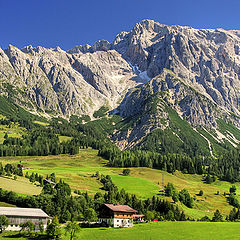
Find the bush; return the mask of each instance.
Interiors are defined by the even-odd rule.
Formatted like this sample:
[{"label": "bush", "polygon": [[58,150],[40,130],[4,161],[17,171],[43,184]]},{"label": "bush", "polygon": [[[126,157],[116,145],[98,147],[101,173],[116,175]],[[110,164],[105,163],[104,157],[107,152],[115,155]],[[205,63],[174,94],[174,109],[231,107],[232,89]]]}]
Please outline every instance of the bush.
[{"label": "bush", "polygon": [[202,217],[199,221],[208,222],[210,222],[211,221],[209,217],[207,216]]},{"label": "bush", "polygon": [[236,191],[236,186],[234,185],[232,185],[229,190],[230,193],[235,193]]},{"label": "bush", "polygon": [[190,208],[192,208],[194,204],[193,199],[190,195],[186,189],[184,189],[180,191],[179,194],[179,200],[186,206]]},{"label": "bush", "polygon": [[171,197],[173,196],[174,192],[176,192],[176,190],[173,184],[172,183],[168,183],[166,187],[165,185],[165,195]]},{"label": "bush", "polygon": [[203,192],[204,191],[200,190],[198,195],[201,196],[203,196]]},{"label": "bush", "polygon": [[238,201],[233,194],[232,192],[229,196],[228,200],[230,205],[231,205],[237,208],[239,207],[239,202]]},{"label": "bush", "polygon": [[130,169],[124,169],[123,171],[123,175],[126,176],[128,176],[130,173]]},{"label": "bush", "polygon": [[218,209],[217,209],[214,214],[213,219],[212,217],[212,222],[222,222],[223,221],[223,217]]}]

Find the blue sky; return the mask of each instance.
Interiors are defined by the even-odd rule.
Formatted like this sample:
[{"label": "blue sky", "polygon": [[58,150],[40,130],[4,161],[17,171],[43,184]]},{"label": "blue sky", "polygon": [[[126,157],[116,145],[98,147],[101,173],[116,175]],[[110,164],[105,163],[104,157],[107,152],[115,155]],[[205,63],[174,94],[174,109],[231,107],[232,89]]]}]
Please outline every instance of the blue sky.
[{"label": "blue sky", "polygon": [[0,47],[4,49],[10,44],[14,45],[21,48],[27,45],[50,47],[60,46],[62,49],[66,50],[78,45],[87,43],[91,44],[100,39],[105,39],[111,42],[118,32],[131,30],[135,23],[147,18],[152,19],[161,23],[171,25],[175,24],[191,26],[195,28],[211,28],[240,29],[240,0],[202,0],[198,1],[190,0],[120,0],[117,1],[113,0],[46,0],[0,0]]}]

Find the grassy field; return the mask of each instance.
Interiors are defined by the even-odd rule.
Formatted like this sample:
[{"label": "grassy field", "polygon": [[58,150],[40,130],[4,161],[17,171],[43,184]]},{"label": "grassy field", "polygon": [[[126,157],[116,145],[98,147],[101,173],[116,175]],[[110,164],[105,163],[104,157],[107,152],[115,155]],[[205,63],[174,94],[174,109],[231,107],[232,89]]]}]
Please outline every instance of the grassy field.
[{"label": "grassy field", "polygon": [[[240,223],[217,223],[195,222],[161,222],[157,223],[152,223],[140,224],[136,225],[132,228],[124,229],[102,228],[97,228],[81,229],[81,230],[76,239],[87,240],[110,240],[114,239],[119,240],[130,240],[134,239],[145,240],[207,240],[225,240],[229,239],[234,240],[240,239]],[[11,239],[28,239],[23,237],[21,238],[17,238],[17,233],[10,232],[8,233],[4,233],[0,235],[0,239],[10,240]],[[69,235],[65,234],[64,233],[62,239],[69,239]]]},{"label": "grassy field", "polygon": [[26,130],[18,125],[17,123],[12,123],[9,125],[0,125],[0,144],[2,144],[4,140],[4,137],[7,132],[8,136],[9,137],[14,137],[21,138],[24,133]]},{"label": "grassy field", "polygon": [[[91,194],[101,191],[102,186],[97,179],[91,176],[97,171],[101,174],[107,175],[108,173],[112,178],[113,182],[120,188],[118,189],[124,188],[127,192],[136,194],[140,198],[145,199],[154,195],[163,198],[163,196],[159,195],[159,191],[162,187],[162,175],[164,175],[164,182],[165,186],[169,182],[173,183],[179,191],[185,187],[195,199],[194,209],[190,209],[178,203],[181,208],[183,208],[187,215],[195,218],[199,218],[207,215],[211,217],[216,209],[218,209],[224,214],[228,214],[232,208],[228,203],[224,192],[228,192],[231,185],[230,183],[216,180],[216,182],[210,185],[206,184],[202,181],[202,176],[197,175],[183,174],[177,171],[173,174],[154,169],[146,168],[131,168],[130,176],[122,176],[122,168],[111,168],[106,166],[107,161],[98,156],[97,155],[97,150],[89,149],[80,150],[78,155],[39,156],[31,157],[5,157],[1,158],[3,164],[10,162],[19,162],[20,160],[25,167],[30,168],[30,170],[24,170],[30,173],[32,172],[39,173],[45,176],[53,172],[55,173],[58,179],[61,178],[69,184],[71,188],[83,191],[87,191]],[[36,194],[41,189],[28,182],[21,182],[19,177],[13,185],[3,182],[4,180],[0,179],[0,187],[9,190],[20,192],[26,194]],[[240,201],[240,183],[237,183],[237,197]],[[203,190],[203,196],[198,196],[199,190]],[[171,201],[171,197],[167,199]],[[6,180],[9,181],[15,181],[13,180]]]},{"label": "grassy field", "polygon": [[11,204],[3,202],[0,202],[0,207],[16,207],[16,205]]},{"label": "grassy field", "polygon": [[19,177],[18,175],[17,180],[5,177],[0,177],[0,188],[18,193],[26,195],[35,195],[40,194],[41,190],[41,187],[37,187],[36,185],[30,183],[29,180],[24,177]]}]

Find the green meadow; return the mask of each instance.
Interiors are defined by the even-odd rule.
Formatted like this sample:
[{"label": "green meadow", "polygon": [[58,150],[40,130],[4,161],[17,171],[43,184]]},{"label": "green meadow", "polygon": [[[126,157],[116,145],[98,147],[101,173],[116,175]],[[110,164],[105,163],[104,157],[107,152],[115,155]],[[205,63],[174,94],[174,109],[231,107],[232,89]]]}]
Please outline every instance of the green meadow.
[{"label": "green meadow", "polygon": [[14,123],[12,122],[11,124],[7,125],[1,125],[0,123],[0,144],[2,144],[3,143],[5,134],[7,133],[8,137],[12,137],[21,138],[24,133],[25,133],[26,129],[25,129],[21,127],[20,127],[18,123]]},{"label": "green meadow", "polygon": [[[226,240],[230,239],[232,240],[236,240],[240,239],[240,223],[219,223],[193,222],[160,222],[156,223],[151,223],[135,224],[134,227],[126,229],[100,228],[87,228],[81,229],[76,238],[76,239],[87,240],[133,240],[137,239],[142,240]],[[0,235],[0,239],[10,240],[11,239],[17,239],[21,240],[30,239],[44,239],[39,237],[34,238],[18,237],[18,232],[6,232]],[[65,240],[70,239],[68,235],[63,232],[63,235],[61,239]]]},{"label": "green meadow", "polygon": [[18,175],[17,180],[12,179],[14,178],[6,177],[0,177],[0,188],[11,191],[26,195],[37,195],[41,193],[41,187],[37,187],[37,186],[31,183],[24,177],[19,177]]},{"label": "green meadow", "polygon": [[[131,168],[130,176],[122,176],[123,169],[119,168],[112,168],[107,166],[107,161],[97,155],[98,151],[90,148],[86,149],[81,149],[78,155],[37,156],[11,157],[1,157],[3,164],[16,162],[17,163],[21,162],[27,170],[23,171],[31,174],[32,172],[41,174],[45,176],[54,172],[59,180],[61,178],[69,184],[73,190],[87,191],[90,195],[99,192],[103,192],[101,183],[93,176],[97,171],[101,174],[110,175],[113,181],[120,189],[124,188],[127,192],[136,194],[139,198],[144,199],[154,196],[165,198],[172,202],[172,199],[160,195],[159,190],[162,189],[162,177],[164,177],[164,186],[170,181],[179,191],[185,187],[195,199],[193,209],[188,208],[178,202],[178,204],[185,212],[189,216],[193,217],[197,219],[207,215],[211,218],[215,210],[218,209],[225,215],[229,213],[232,208],[227,201],[227,194],[225,197],[223,193],[228,193],[231,184],[227,182],[217,181],[211,184],[205,184],[202,180],[202,176],[196,175],[184,174],[178,171],[173,174],[168,173],[160,170],[147,168]],[[22,194],[29,194],[31,195],[40,193],[41,189],[24,178],[19,177],[15,180],[6,178],[0,178],[0,187],[4,189],[13,191]],[[240,201],[240,183],[237,183],[237,197]],[[203,196],[198,196],[199,190],[203,190]]]}]

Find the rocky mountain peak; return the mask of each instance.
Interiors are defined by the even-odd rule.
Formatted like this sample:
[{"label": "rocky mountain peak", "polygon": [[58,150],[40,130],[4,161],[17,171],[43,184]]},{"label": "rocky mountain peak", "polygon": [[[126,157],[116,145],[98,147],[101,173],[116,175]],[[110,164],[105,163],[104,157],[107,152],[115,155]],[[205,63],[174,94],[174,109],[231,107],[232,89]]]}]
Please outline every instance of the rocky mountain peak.
[{"label": "rocky mountain peak", "polygon": [[[21,50],[11,45],[5,51],[0,53],[2,63],[1,72],[5,73],[5,68],[12,71],[18,78],[18,82],[22,82],[26,93],[38,107],[45,108],[56,111],[60,110],[61,114],[82,113],[91,113],[102,105],[107,105],[114,108],[130,88],[146,82],[162,73],[167,69],[174,73],[177,78],[182,79],[186,85],[196,90],[222,109],[239,114],[240,110],[239,84],[240,78],[240,31],[236,30],[210,29],[196,29],[185,26],[168,26],[149,19],[145,19],[135,25],[130,32],[120,32],[112,43],[105,40],[99,40],[91,46],[87,44],[78,46],[66,52],[59,47],[48,49],[40,46],[36,47],[28,46]],[[52,90],[47,92],[47,88]]]}]

